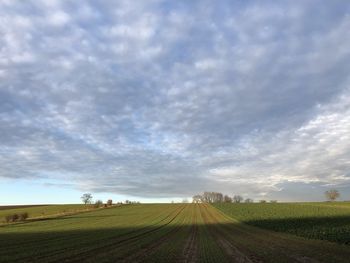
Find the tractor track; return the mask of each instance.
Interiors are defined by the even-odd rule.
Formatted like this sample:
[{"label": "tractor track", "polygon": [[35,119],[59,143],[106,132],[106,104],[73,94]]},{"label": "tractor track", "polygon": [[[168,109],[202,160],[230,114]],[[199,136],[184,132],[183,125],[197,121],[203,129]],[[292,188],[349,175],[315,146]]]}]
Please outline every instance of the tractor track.
[{"label": "tractor track", "polygon": [[195,212],[192,217],[192,224],[191,226],[190,235],[185,244],[183,251],[182,258],[177,262],[186,263],[194,263],[198,261],[198,232],[197,217]]},{"label": "tractor track", "polygon": [[226,232],[221,230],[219,224],[220,226],[220,222],[208,211],[208,209],[206,205],[201,211],[201,215],[204,220],[208,225],[208,227],[209,231],[218,244],[226,254],[228,258],[229,258],[231,262],[244,263],[259,263],[263,261],[257,260],[252,260],[246,255],[242,252],[236,247],[225,237],[227,234]]}]

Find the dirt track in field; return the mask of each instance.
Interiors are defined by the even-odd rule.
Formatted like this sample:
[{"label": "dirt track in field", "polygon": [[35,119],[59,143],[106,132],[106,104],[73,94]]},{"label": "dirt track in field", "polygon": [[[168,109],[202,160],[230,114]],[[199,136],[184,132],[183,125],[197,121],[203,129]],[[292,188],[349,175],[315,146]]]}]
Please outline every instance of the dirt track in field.
[{"label": "dirt track in field", "polygon": [[212,216],[213,215],[207,211],[211,207],[205,206],[204,205],[202,210],[201,208],[202,219],[203,218],[205,222],[205,224],[209,226],[209,230],[212,236],[225,253],[230,262],[249,263],[256,262],[260,262],[258,261],[253,261],[246,256],[243,252],[238,249],[225,237],[227,233],[222,232],[218,226],[220,223],[216,218]]},{"label": "dirt track in field", "polygon": [[198,220],[197,216],[194,214],[193,216],[192,214],[190,233],[183,249],[182,257],[177,261],[180,263],[193,263],[198,262],[198,225],[197,227]]}]

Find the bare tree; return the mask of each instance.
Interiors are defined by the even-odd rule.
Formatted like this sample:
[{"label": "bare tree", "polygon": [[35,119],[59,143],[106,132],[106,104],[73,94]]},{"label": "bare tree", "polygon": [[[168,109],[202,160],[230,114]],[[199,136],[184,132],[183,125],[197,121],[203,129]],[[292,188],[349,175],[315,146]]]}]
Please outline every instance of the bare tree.
[{"label": "bare tree", "polygon": [[85,205],[87,204],[91,204],[92,200],[92,195],[90,193],[86,193],[81,196],[82,201]]},{"label": "bare tree", "polygon": [[113,204],[112,198],[111,200],[110,198],[107,202],[108,207],[109,206],[112,206]]},{"label": "bare tree", "polygon": [[254,202],[253,199],[249,198],[246,198],[244,202],[247,203],[253,203]]},{"label": "bare tree", "polygon": [[198,202],[205,203],[215,203],[228,202],[232,202],[232,198],[226,195],[225,196],[221,193],[219,192],[205,192],[201,195],[194,195],[192,198],[192,202],[195,203],[200,203]]},{"label": "bare tree", "polygon": [[213,192],[204,192],[203,195],[203,201],[207,203],[214,203],[215,201],[215,193]]},{"label": "bare tree", "polygon": [[206,202],[210,203],[214,203],[223,202],[223,194],[218,192],[205,192],[203,195]]},{"label": "bare tree", "polygon": [[224,202],[228,203],[232,203],[232,198],[227,195],[225,195],[223,199]]},{"label": "bare tree", "polygon": [[202,198],[203,202],[208,203],[210,203],[210,199],[209,194],[211,193],[207,192],[204,192],[202,196]]},{"label": "bare tree", "polygon": [[234,195],[233,200],[234,203],[240,203],[244,200],[242,196],[238,195]]},{"label": "bare tree", "polygon": [[24,221],[28,218],[29,214],[26,212],[21,213],[19,215],[19,219],[18,217],[19,221]]},{"label": "bare tree", "polygon": [[326,198],[330,201],[335,201],[338,197],[339,199],[340,194],[338,190],[334,189],[332,189],[325,192],[325,194]]},{"label": "bare tree", "polygon": [[215,195],[215,201],[213,202],[223,202],[223,198],[224,200],[223,195],[222,193],[214,193]]},{"label": "bare tree", "polygon": [[201,195],[194,195],[192,198],[192,202],[195,203],[202,203],[203,201],[203,196]]},{"label": "bare tree", "polygon": [[102,205],[103,207],[103,201],[102,200],[98,200],[96,201],[95,202],[94,207],[97,208],[101,207]]}]

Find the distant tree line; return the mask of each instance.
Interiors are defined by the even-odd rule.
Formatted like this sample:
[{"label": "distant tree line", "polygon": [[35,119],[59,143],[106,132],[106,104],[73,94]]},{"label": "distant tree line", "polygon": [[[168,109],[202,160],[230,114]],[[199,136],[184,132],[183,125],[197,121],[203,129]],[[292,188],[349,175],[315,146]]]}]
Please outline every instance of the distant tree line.
[{"label": "distant tree line", "polygon": [[225,195],[219,192],[205,192],[202,194],[198,194],[193,196],[192,198],[192,202],[195,203],[243,203],[241,202],[249,203],[253,203],[253,199],[249,198],[244,199],[241,195],[233,195],[232,197],[228,195]]},{"label": "distant tree line", "polygon": [[[138,201],[125,200],[124,204],[140,204],[140,202]],[[122,204],[122,203],[121,202],[121,204]]]},{"label": "distant tree line", "polygon": [[27,212],[23,212],[18,214],[16,213],[8,215],[5,216],[5,222],[8,223],[21,221],[25,221],[28,217],[29,216]]},{"label": "distant tree line", "polygon": [[[84,193],[81,197],[82,202],[86,205],[91,205],[93,202],[93,197],[91,193]],[[111,206],[113,205],[113,203],[112,199],[110,199],[105,203],[104,204],[102,200],[96,200],[93,205],[95,208]],[[124,204],[137,204],[141,203],[138,201],[134,201],[126,200],[125,199]],[[123,202],[118,202],[117,205],[119,205],[123,204]]]},{"label": "distant tree line", "polygon": [[[219,192],[205,192],[202,194],[198,194],[193,196],[192,198],[192,202],[195,203],[249,203],[253,203],[254,201],[253,199],[249,198],[244,199],[241,195],[233,195],[232,197],[228,195],[225,195]],[[340,196],[340,192],[336,189],[330,189],[324,193],[327,200],[330,201],[336,201]],[[257,202],[262,203],[266,203],[269,201],[265,200],[260,200]],[[268,202],[273,203],[277,203],[277,200],[271,200]]]}]

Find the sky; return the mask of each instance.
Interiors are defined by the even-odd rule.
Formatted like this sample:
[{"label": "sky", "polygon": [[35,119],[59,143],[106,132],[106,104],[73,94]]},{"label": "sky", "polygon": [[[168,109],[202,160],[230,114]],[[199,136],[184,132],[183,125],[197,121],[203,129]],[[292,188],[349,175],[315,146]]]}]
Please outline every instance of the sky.
[{"label": "sky", "polygon": [[238,1],[180,1],[122,1],[24,1],[0,0],[0,204],[63,203],[79,203],[81,194],[89,191],[95,198],[121,201],[127,199],[149,202],[166,202],[187,198],[204,191],[218,191],[230,195],[239,194],[246,198],[286,201],[322,201],[326,190],[334,188],[340,191],[342,201],[350,198],[350,1]]}]

